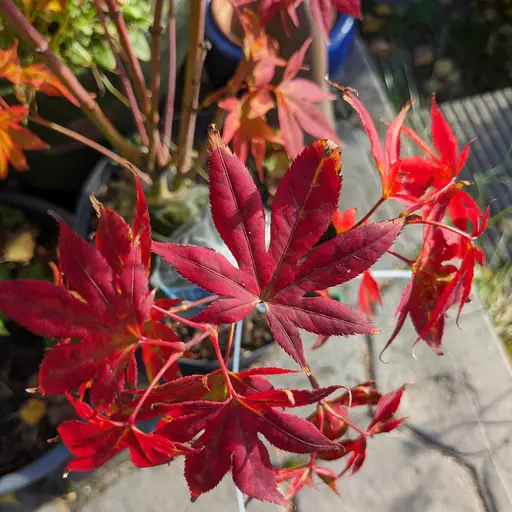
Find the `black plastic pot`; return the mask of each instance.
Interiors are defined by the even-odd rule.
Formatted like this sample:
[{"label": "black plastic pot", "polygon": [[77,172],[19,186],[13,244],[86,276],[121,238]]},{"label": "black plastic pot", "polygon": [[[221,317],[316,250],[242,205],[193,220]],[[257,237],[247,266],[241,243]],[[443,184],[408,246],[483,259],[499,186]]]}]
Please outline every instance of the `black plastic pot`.
[{"label": "black plastic pot", "polygon": [[[62,442],[54,445],[33,461],[22,468],[0,477],[0,495],[20,490],[46,477],[64,465],[70,457],[70,453]],[[72,226],[77,227],[72,214],[52,204],[41,199],[14,192],[1,192],[0,197],[0,204],[5,204],[25,211],[30,216],[34,217],[42,227],[46,226],[57,231],[57,225],[55,219],[48,215],[48,211],[53,211]],[[78,233],[83,236],[83,232]]]}]

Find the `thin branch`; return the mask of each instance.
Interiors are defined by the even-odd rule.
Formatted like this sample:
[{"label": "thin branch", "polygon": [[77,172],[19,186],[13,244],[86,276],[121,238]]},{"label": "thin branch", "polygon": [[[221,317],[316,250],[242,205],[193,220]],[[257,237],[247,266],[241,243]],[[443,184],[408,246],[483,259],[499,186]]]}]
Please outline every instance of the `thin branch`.
[{"label": "thin branch", "polygon": [[151,138],[150,151],[148,157],[148,165],[151,170],[154,166],[155,158],[160,148],[159,135],[158,128],[159,118],[158,107],[160,86],[161,48],[161,37],[163,32],[162,17],[164,0],[155,0],[154,15],[154,19],[150,31],[152,37],[151,46],[150,104],[147,120],[148,120],[148,128]]},{"label": "thin branch", "polygon": [[176,87],[176,22],[175,15],[174,0],[169,0],[169,7],[167,19],[167,30],[169,59],[168,66],[168,88],[165,108],[164,112],[164,125],[162,139],[163,144],[169,149],[171,147],[172,133],[172,128],[174,113],[174,107]]},{"label": "thin branch", "polygon": [[211,327],[206,324],[202,324],[194,322],[190,320],[179,316],[153,304],[152,309],[168,317],[177,322],[183,323],[183,324],[188,326],[202,331],[208,331]]},{"label": "thin branch", "polygon": [[149,185],[153,184],[151,178],[128,160],[108,149],[96,142],[74,131],[53,122],[45,120],[37,115],[31,115],[27,118],[32,122],[53,130],[69,137],[97,151],[123,167],[129,170],[136,175],[143,181]]},{"label": "thin branch", "polygon": [[354,225],[352,229],[359,227],[361,225],[368,220],[379,207],[384,203],[386,199],[385,197],[381,197],[369,211],[363,218]]},{"label": "thin branch", "polygon": [[[146,118],[146,124],[148,128],[149,142],[149,155],[156,154],[160,165],[165,165],[166,159],[161,149],[160,137],[157,127],[153,125],[151,117],[151,107],[149,94],[141,66],[134,52],[133,46],[129,38],[127,27],[124,19],[118,5],[117,0],[104,0],[109,10],[109,15],[116,27],[118,33],[120,45],[127,63],[128,67],[134,86],[136,95],[142,111]],[[149,157],[147,161],[151,164]],[[150,165],[149,170],[152,170]]]},{"label": "thin branch", "polygon": [[41,59],[70,92],[79,104],[85,114],[99,131],[116,149],[122,156],[128,159],[136,165],[140,165],[142,158],[142,151],[124,138],[105,115],[91,95],[81,84],[70,69],[61,62],[49,46],[48,42],[39,31],[32,26],[12,0],[1,0],[0,5],[0,12],[7,21],[11,24],[18,35],[39,55]]},{"label": "thin branch", "polygon": [[228,364],[229,359],[232,346],[235,328],[236,323],[231,323],[230,326],[228,341],[225,351],[224,357],[224,361]]},{"label": "thin branch", "polygon": [[126,95],[134,120],[137,130],[140,135],[142,144],[147,147],[149,144],[149,140],[141,112],[138,105],[133,89],[132,85],[128,78],[127,74],[115,42],[108,29],[107,21],[102,8],[102,0],[95,0],[95,4],[98,18],[103,28],[107,42],[114,56],[116,64],[116,70]]},{"label": "thin branch", "polygon": [[141,66],[134,52],[133,46],[129,38],[127,27],[124,19],[118,5],[117,0],[104,0],[109,12],[109,15],[115,26],[119,37],[119,42],[128,66],[129,71],[135,88],[135,92],[143,113],[147,115],[150,110],[150,104],[145,81]]},{"label": "thin branch", "polygon": [[399,259],[405,263],[409,266],[411,266],[415,263],[414,260],[409,259],[401,255],[390,249],[389,248],[386,252],[391,255]]},{"label": "thin branch", "polygon": [[182,110],[180,122],[179,142],[178,147],[179,154],[178,159],[178,174],[187,173],[190,169],[192,161],[192,152],[195,130],[201,75],[205,56],[209,46],[204,41],[205,17],[206,2],[203,0],[190,0],[190,19],[196,21],[195,25],[190,26],[189,35],[189,50],[187,61]]},{"label": "thin branch", "polygon": [[466,239],[471,242],[475,239],[467,233],[455,227],[450,226],[439,222],[427,219],[413,219],[407,221],[406,224],[409,225],[420,224],[429,225],[450,231]]}]

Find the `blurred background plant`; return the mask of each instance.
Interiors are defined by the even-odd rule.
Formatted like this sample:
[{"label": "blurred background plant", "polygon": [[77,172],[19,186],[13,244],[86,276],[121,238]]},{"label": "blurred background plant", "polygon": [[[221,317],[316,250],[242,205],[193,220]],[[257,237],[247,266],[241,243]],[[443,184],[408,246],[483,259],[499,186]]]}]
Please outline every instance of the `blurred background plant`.
[{"label": "blurred background plant", "polygon": [[[103,28],[96,11],[94,0],[16,0],[17,5],[25,16],[37,30],[47,38],[53,51],[77,74],[87,68],[95,69],[100,68],[114,72],[116,65],[114,56],[105,37]],[[126,24],[128,33],[138,60],[145,62],[149,61],[151,55],[150,46],[147,39],[147,34],[152,21],[151,3],[144,0],[123,0],[118,3]],[[0,18],[0,48],[5,49],[11,46],[17,35],[11,26]],[[22,65],[28,65],[38,60],[37,56],[27,44],[20,40],[18,56]],[[109,18],[107,26],[112,34],[116,34],[113,22]]]}]

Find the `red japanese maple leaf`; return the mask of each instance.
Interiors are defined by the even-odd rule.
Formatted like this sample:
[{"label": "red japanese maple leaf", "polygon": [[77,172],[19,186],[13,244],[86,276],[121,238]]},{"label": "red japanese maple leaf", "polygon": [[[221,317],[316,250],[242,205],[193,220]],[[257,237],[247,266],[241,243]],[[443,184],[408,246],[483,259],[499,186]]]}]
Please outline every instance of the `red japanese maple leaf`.
[{"label": "red japanese maple leaf", "polygon": [[290,157],[295,158],[304,146],[303,130],[315,137],[327,137],[337,143],[341,144],[329,122],[315,104],[326,99],[334,99],[334,97],[309,80],[301,78],[296,78],[297,73],[302,69],[304,57],[312,39],[308,39],[299,50],[291,56],[286,66],[282,81],[274,90],[276,96],[280,128],[283,135],[285,147]]},{"label": "red japanese maple leaf", "polygon": [[[78,102],[68,90],[44,64],[33,64],[28,66],[22,67],[17,57],[18,41],[16,40],[11,47],[6,50],[0,50],[0,77],[4,77],[12,83],[18,88],[24,86],[37,92],[42,92],[51,96],[63,96],[76,106],[79,106]],[[19,101],[25,101],[23,94]]]},{"label": "red japanese maple leaf", "polygon": [[19,124],[28,116],[28,107],[19,105],[11,106],[0,104],[0,180],[7,176],[9,163],[19,171],[23,171],[28,170],[28,165],[22,150],[45,150],[49,148],[41,139]]},{"label": "red japanese maple leaf", "polygon": [[[299,407],[317,402],[336,390],[337,386],[309,391],[304,390],[274,389],[264,376],[288,372],[285,370],[260,368],[238,373],[229,373],[229,385],[214,385],[206,400],[191,401],[168,406],[167,413],[155,430],[155,434],[180,442],[190,441],[203,431],[192,445],[199,451],[185,455],[185,475],[193,498],[214,488],[229,470],[237,487],[250,497],[285,505],[286,501],[277,488],[277,482],[267,450],[257,434],[262,434],[273,446],[296,453],[310,453],[320,450],[329,450],[335,447],[313,424],[306,420],[278,410],[282,408]],[[219,380],[224,383],[223,377],[219,375]]]},{"label": "red japanese maple leaf", "polygon": [[68,288],[60,287],[45,281],[0,281],[0,308],[6,315],[36,334],[52,338],[73,339],[73,342],[62,342],[50,350],[43,361],[40,370],[40,387],[43,392],[58,394],[76,389],[91,380],[93,384],[90,394],[91,401],[96,408],[105,408],[123,387],[125,382],[135,388],[137,374],[134,352],[142,342],[153,299],[148,289],[148,279],[150,259],[150,229],[145,200],[140,184],[137,180],[137,213],[132,230],[118,214],[95,202],[99,217],[95,247],[82,240],[65,222],[60,221],[59,253],[60,267]]},{"label": "red japanese maple leaf", "polygon": [[82,471],[88,471],[98,468],[119,452],[127,448],[130,452],[131,460],[137,467],[149,467],[170,462],[175,456],[187,454],[195,450],[181,443],[175,443],[164,437],[157,434],[148,434],[144,433],[132,424],[113,421],[92,409],[89,405],[68,395],[68,399],[73,403],[76,413],[85,421],[72,420],[62,423],[58,428],[59,435],[76,458],[67,464],[67,470]]},{"label": "red japanese maple leaf", "polygon": [[[382,299],[380,293],[380,289],[377,283],[369,271],[365,271],[362,276],[361,282],[358,293],[359,311],[368,318],[373,319],[374,313],[374,309],[377,303],[382,304]],[[357,209],[352,207],[341,214],[338,209],[332,219],[333,224],[338,235],[342,234],[350,230],[355,224]]]},{"label": "red japanese maple leaf", "polygon": [[[441,345],[444,329],[446,312],[452,305],[459,304],[457,320],[460,316],[463,307],[468,302],[476,263],[483,264],[481,251],[475,247],[469,236],[455,236],[441,227],[427,224],[424,228],[422,249],[412,267],[413,275],[412,279],[403,291],[397,311],[398,318],[396,327],[384,348],[388,347],[396,337],[409,314],[418,336],[416,343],[422,339],[438,354],[442,354]],[[433,204],[425,208],[424,218],[428,221],[440,222],[450,202],[458,193],[464,184],[461,183],[450,188]],[[489,211],[487,210],[475,229],[473,237],[479,236],[486,226]],[[461,260],[458,268],[453,264],[454,257]]]},{"label": "red japanese maple leaf", "polygon": [[407,204],[416,204],[418,199],[424,192],[413,194],[411,190],[406,190],[402,181],[407,180],[414,181],[417,171],[416,167],[411,167],[408,174],[402,164],[403,160],[400,157],[400,135],[410,103],[403,107],[399,114],[388,127],[384,149],[381,143],[380,138],[372,119],[367,110],[351,89],[342,89],[344,100],[352,106],[358,115],[369,139],[372,155],[381,179],[383,199],[392,198]]},{"label": "red japanese maple leaf", "polygon": [[359,311],[368,318],[373,320],[374,314],[374,308],[377,303],[382,304],[382,298],[380,293],[380,289],[378,284],[369,271],[364,271],[358,293]]},{"label": "red japanese maple leaf", "polygon": [[351,388],[340,396],[333,399],[327,400],[314,411],[307,419],[320,429],[325,436],[332,440],[338,439],[346,433],[348,429],[348,425],[344,418],[347,408],[365,405],[375,405],[381,397],[381,393],[375,389],[375,383],[372,381],[368,381]]},{"label": "red japanese maple leaf", "polygon": [[324,140],[315,142],[301,153],[282,179],[273,202],[271,218],[271,238],[268,250],[265,241],[265,214],[260,196],[246,168],[223,144],[215,128],[210,129],[210,195],[212,216],[220,235],[238,263],[237,269],[227,259],[210,249],[196,246],[154,242],[153,250],[175,267],[181,275],[205,289],[222,297],[197,316],[196,321],[224,324],[238,321],[246,316],[260,303],[264,304],[272,333],[277,341],[303,368],[307,368],[298,327],[320,334],[347,335],[357,333],[375,333],[376,329],[351,308],[336,301],[320,297],[303,297],[307,293],[346,282],[367,269],[388,249],[400,232],[403,221],[396,220],[362,226],[312,249],[329,224],[337,205],[341,187],[340,170],[340,152],[331,141]]},{"label": "red japanese maple leaf", "polygon": [[[403,125],[402,130],[423,152],[425,156],[414,156],[401,159],[401,173],[414,178],[404,180],[404,188],[410,193],[423,195],[430,187],[436,190],[440,190],[454,180],[460,173],[468,159],[470,147],[469,142],[459,154],[458,142],[451,128],[438,107],[434,96],[432,96],[431,105],[431,125],[433,148],[426,144],[415,131]],[[467,231],[470,220],[475,228],[479,219],[482,215],[480,208],[471,196],[463,190],[459,190],[453,195],[447,210],[455,225],[460,229]]]},{"label": "red japanese maple leaf", "polygon": [[289,501],[300,492],[305,487],[316,487],[313,477],[316,475],[325,483],[337,494],[339,494],[336,483],[338,475],[329,469],[315,464],[310,461],[308,463],[297,467],[279,468],[275,469],[276,478],[278,483],[285,482],[289,482],[288,488],[284,498]]},{"label": "red japanese maple leaf", "polygon": [[263,182],[263,162],[265,155],[267,142],[283,144],[283,139],[275,134],[273,129],[267,124],[265,115],[274,105],[268,92],[264,90],[257,90],[246,94],[241,99],[235,98],[230,98],[219,101],[217,106],[228,111],[224,126],[223,139],[226,144],[232,140],[233,149],[243,163],[246,164],[249,148],[250,148],[257,168],[260,181]]},{"label": "red japanese maple leaf", "polygon": [[[346,465],[340,476],[351,470],[351,474],[357,473],[364,463],[366,456],[367,440],[375,435],[392,431],[398,427],[407,418],[393,418],[400,404],[401,399],[405,390],[405,384],[399,388],[381,396],[378,399],[373,418],[365,431],[358,429],[360,436],[354,439],[342,440],[339,444],[339,449],[317,454],[317,457],[324,460],[334,460],[349,456]],[[345,408],[339,408],[339,415],[348,420],[348,410]],[[371,398],[369,398],[367,403],[374,403]]]}]

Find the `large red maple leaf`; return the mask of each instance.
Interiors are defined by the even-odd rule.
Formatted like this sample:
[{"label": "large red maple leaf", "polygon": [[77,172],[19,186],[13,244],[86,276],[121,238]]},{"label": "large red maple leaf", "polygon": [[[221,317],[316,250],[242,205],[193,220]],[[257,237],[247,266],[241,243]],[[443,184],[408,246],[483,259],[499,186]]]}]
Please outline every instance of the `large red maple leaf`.
[{"label": "large red maple leaf", "polygon": [[267,251],[265,239],[265,214],[260,195],[247,169],[223,144],[216,129],[210,131],[211,150],[209,167],[211,211],[217,230],[237,261],[238,268],[230,264],[227,259],[210,249],[196,246],[154,242],[152,248],[178,270],[181,275],[205,289],[222,297],[198,315],[197,321],[221,324],[239,321],[246,316],[260,303],[264,304],[272,333],[277,341],[303,368],[307,368],[298,327],[318,334],[347,335],[359,333],[375,333],[377,329],[346,305],[321,297],[303,297],[306,293],[340,284],[353,278],[373,265],[395,240],[402,227],[402,220],[387,221],[358,227],[313,249],[314,245],[326,230],[337,206],[341,187],[340,173],[341,169],[340,152],[331,141],[320,140],[306,148],[294,162],[281,181],[272,206],[270,244]]},{"label": "large red maple leaf", "polygon": [[[91,401],[97,408],[106,407],[127,382],[135,388],[137,374],[134,353],[146,333],[153,297],[148,288],[151,234],[146,204],[141,185],[137,182],[137,210],[133,229],[116,213],[95,202],[99,217],[95,247],[83,240],[64,222],[60,221],[59,253],[60,267],[67,286],[57,286],[45,281],[29,280],[0,282],[0,309],[9,317],[38,335],[66,340],[50,350],[43,361],[40,370],[40,387],[43,392],[58,394],[76,389],[92,380]],[[153,369],[156,363],[152,360],[151,365]]]},{"label": "large red maple leaf", "polygon": [[333,449],[337,446],[329,440],[309,421],[284,412],[278,409],[305,406],[323,399],[339,387],[335,386],[313,390],[274,389],[265,376],[288,372],[274,368],[259,368],[238,373],[229,373],[228,384],[222,374],[217,374],[216,379],[209,379],[210,389],[203,400],[190,401],[168,406],[167,413],[155,430],[155,434],[179,442],[190,441],[203,431],[192,445],[198,451],[186,454],[185,475],[193,498],[214,488],[230,469],[236,486],[244,493],[251,497],[285,505],[286,501],[277,488],[277,482],[267,449],[257,434],[261,434],[273,445],[281,449],[296,453],[308,453]]}]

